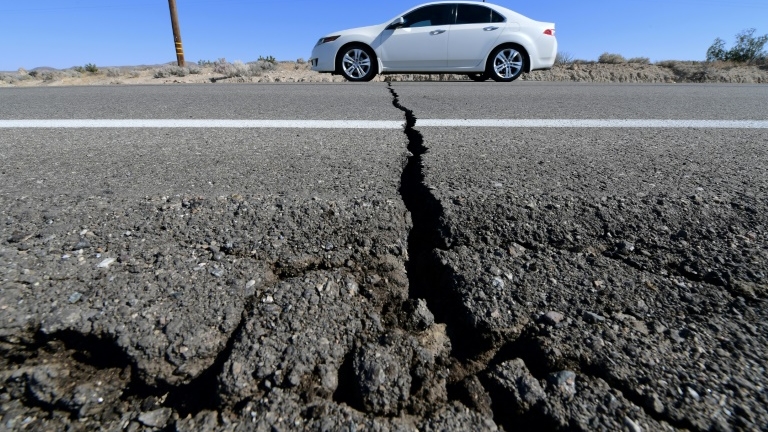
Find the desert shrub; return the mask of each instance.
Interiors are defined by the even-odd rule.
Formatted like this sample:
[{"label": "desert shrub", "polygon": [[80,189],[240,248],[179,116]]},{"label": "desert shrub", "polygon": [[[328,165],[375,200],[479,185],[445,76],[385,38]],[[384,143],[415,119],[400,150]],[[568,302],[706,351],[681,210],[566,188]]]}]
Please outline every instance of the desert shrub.
[{"label": "desert shrub", "polygon": [[646,57],[635,57],[627,60],[627,63],[634,64],[646,64],[644,65],[650,64],[650,59]]},{"label": "desert shrub", "polygon": [[236,61],[232,63],[227,62],[223,57],[215,62],[214,67],[214,71],[225,76],[229,78],[241,76],[244,76],[247,71],[247,67],[245,65],[242,61]]},{"label": "desert shrub", "polygon": [[271,56],[271,55],[266,57],[261,56],[256,60],[258,61],[262,61],[274,64],[278,63],[275,57]]},{"label": "desert shrub", "polygon": [[609,64],[619,64],[626,63],[626,59],[622,56],[618,54],[609,53],[605,53],[601,54],[598,60],[598,63]]},{"label": "desert shrub", "polygon": [[154,78],[167,78],[173,76],[183,77],[190,74],[190,69],[186,67],[172,66],[168,65],[156,70],[154,73]]},{"label": "desert shrub", "polygon": [[721,61],[732,61],[750,64],[761,61],[765,62],[765,57],[768,55],[763,49],[768,41],[768,35],[755,37],[756,28],[750,28],[741,32],[736,35],[736,43],[731,49],[726,50],[724,41],[718,37],[708,49],[706,55],[706,62]]},{"label": "desert shrub", "polygon": [[76,68],[71,68],[73,69],[68,69],[61,71],[60,72],[63,77],[74,78],[78,78],[82,76],[82,72],[77,71]]},{"label": "desert shrub", "polygon": [[83,74],[81,73],[85,73],[85,68],[81,66],[76,66],[72,68],[77,72]]},{"label": "desert shrub", "polygon": [[120,77],[122,74],[119,68],[108,68],[106,71],[106,75],[109,77]]},{"label": "desert shrub", "polygon": [[574,62],[574,58],[573,57],[570,53],[566,52],[559,51],[556,56],[555,63],[557,65],[568,65],[573,63]]},{"label": "desert shrub", "polygon": [[214,61],[213,65],[215,73],[222,74],[228,76],[231,69],[231,64],[224,58],[219,58],[218,60]]},{"label": "desert shrub", "polygon": [[240,77],[247,76],[249,68],[245,63],[239,60],[235,60],[231,65],[230,72],[228,75],[230,77]]},{"label": "desert shrub", "polygon": [[187,66],[187,67],[189,74],[200,74],[201,72],[201,68],[198,66],[194,64],[191,64]]},{"label": "desert shrub", "polygon": [[133,69],[135,70],[131,70],[128,74],[129,77],[133,78],[137,78],[141,76],[141,75],[140,71]]},{"label": "desert shrub", "polygon": [[296,64],[297,63],[301,65],[303,65],[307,63],[305,59],[303,58],[299,58],[296,60]]},{"label": "desert shrub", "polygon": [[256,60],[258,61],[248,63],[248,70],[249,76],[257,76],[261,74],[266,71],[275,69],[276,64],[272,62],[261,60]]},{"label": "desert shrub", "polygon": [[659,61],[655,63],[658,67],[672,68],[676,67],[679,62],[680,61],[672,60],[665,60],[663,61]]},{"label": "desert shrub", "polygon": [[170,72],[169,67],[164,67],[159,69],[158,69],[154,72],[153,77],[156,78],[166,78],[171,76]]},{"label": "desert shrub", "polygon": [[244,63],[238,60],[232,63],[227,62],[224,58],[222,58],[214,62],[214,73],[221,74],[228,78],[239,77],[247,77],[258,76],[266,71],[275,69],[277,62],[262,58],[254,62]]},{"label": "desert shrub", "polygon": [[98,68],[95,64],[91,63],[89,63],[84,66],[84,70],[87,72],[92,73],[97,73],[99,69]]},{"label": "desert shrub", "polygon": [[17,71],[15,78],[15,81],[23,81],[28,80],[32,78],[29,74],[26,69],[20,67]]},{"label": "desert shrub", "polygon": [[189,75],[189,69],[185,67],[174,66],[170,66],[170,71],[171,75],[175,76],[182,77]]},{"label": "desert shrub", "polygon": [[38,77],[38,71],[33,70],[28,72],[28,75],[34,78]]},{"label": "desert shrub", "polygon": [[201,67],[210,67],[214,66],[214,62],[209,60],[198,60],[197,65]]}]

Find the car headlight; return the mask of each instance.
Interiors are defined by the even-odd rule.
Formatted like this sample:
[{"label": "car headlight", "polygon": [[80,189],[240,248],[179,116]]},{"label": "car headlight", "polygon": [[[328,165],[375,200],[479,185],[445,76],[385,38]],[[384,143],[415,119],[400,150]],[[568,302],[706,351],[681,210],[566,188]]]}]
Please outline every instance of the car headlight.
[{"label": "car headlight", "polygon": [[324,44],[325,43],[332,42],[336,40],[341,36],[338,35],[334,35],[336,36],[332,36],[320,38],[320,39],[317,44],[318,45]]}]

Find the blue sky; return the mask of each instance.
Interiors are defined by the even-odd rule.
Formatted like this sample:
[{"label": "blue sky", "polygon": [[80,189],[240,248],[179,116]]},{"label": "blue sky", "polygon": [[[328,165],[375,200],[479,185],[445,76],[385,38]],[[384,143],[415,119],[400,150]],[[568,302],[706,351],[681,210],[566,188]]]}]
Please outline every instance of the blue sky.
[{"label": "blue sky", "polygon": [[[556,22],[559,50],[577,59],[594,60],[603,52],[617,53],[627,57],[649,57],[652,61],[669,60],[703,60],[707,49],[716,37],[722,37],[730,48],[736,33],[748,28],[757,28],[757,35],[768,34],[768,0],[638,0],[530,1],[496,0],[495,2],[536,20]],[[44,66],[64,68],[91,63],[101,66],[132,66],[176,61],[168,5],[166,0],[38,0],[31,2],[4,0],[0,4],[0,70],[7,71]],[[320,36],[335,30],[381,23],[422,2],[418,0],[347,1],[343,0],[177,0],[186,61],[226,59],[248,61],[270,55],[282,60],[308,59],[313,45]]]}]

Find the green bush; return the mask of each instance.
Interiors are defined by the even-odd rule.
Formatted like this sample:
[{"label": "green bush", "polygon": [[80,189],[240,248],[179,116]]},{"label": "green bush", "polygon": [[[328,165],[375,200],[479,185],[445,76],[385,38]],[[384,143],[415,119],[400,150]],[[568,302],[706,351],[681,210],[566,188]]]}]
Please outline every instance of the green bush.
[{"label": "green bush", "polygon": [[92,63],[89,63],[84,66],[84,70],[87,72],[92,73],[97,73],[98,71],[98,69],[96,65]]},{"label": "green bush", "polygon": [[270,63],[275,64],[277,63],[277,60],[272,56],[267,56],[266,58],[262,56],[258,56],[260,57],[256,60]]},{"label": "green bush", "polygon": [[613,54],[608,52],[601,54],[598,60],[598,63],[609,64],[621,64],[626,63],[626,59],[622,56],[618,54]]},{"label": "green bush", "polygon": [[723,61],[731,61],[750,64],[764,62],[767,55],[763,48],[768,42],[768,35],[755,37],[756,28],[750,28],[741,32],[736,35],[736,43],[731,49],[726,50],[724,41],[718,37],[708,49],[706,55],[706,62]]}]

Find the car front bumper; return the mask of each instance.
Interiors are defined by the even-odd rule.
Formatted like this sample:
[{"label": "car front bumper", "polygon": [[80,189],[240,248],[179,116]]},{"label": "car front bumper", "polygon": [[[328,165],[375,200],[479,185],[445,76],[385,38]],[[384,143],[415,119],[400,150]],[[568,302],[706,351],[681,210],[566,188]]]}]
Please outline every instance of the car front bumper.
[{"label": "car front bumper", "polygon": [[335,71],[335,58],[338,47],[333,43],[325,43],[323,44],[316,45],[312,52],[310,59],[311,67],[313,71],[331,73]]}]

